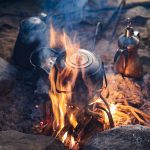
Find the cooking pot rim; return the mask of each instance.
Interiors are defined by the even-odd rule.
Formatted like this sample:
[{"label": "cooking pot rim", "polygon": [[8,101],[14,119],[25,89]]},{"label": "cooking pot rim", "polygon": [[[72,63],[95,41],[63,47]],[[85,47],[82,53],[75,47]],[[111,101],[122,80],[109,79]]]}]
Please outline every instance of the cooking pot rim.
[{"label": "cooking pot rim", "polygon": [[49,73],[49,72],[39,65],[34,63],[33,60],[34,55],[35,55],[44,49],[48,49],[54,53],[54,54],[59,55],[59,51],[58,53],[55,49],[48,47],[41,47],[31,53],[30,58],[30,63],[34,68],[38,68],[36,67],[43,69],[48,75]]}]

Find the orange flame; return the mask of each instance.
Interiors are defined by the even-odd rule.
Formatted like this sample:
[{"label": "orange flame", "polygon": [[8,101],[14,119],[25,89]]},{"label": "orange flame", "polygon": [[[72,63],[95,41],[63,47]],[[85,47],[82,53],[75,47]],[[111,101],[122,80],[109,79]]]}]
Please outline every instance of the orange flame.
[{"label": "orange flame", "polygon": [[61,48],[65,50],[66,52],[67,57],[68,57],[72,55],[72,53],[77,52],[77,51],[80,47],[80,44],[76,42],[76,35],[72,36],[74,37],[72,41],[69,36],[66,34],[64,30],[63,30],[62,34],[60,31],[56,31],[51,23],[50,28],[50,47],[53,48]]},{"label": "orange flame", "polygon": [[76,127],[78,124],[78,123],[74,115],[73,116],[72,112],[69,118],[69,120],[73,127],[76,128]]},{"label": "orange flame", "polygon": [[[51,84],[51,88],[49,92],[50,97],[52,104],[53,113],[54,117],[53,125],[53,129],[56,133],[57,136],[66,125],[66,118],[68,117],[69,122],[74,128],[76,127],[78,123],[77,122],[76,117],[73,113],[69,114],[67,114],[68,112],[68,104],[70,104],[71,96],[72,95],[71,91],[74,85],[78,74],[78,70],[76,69],[72,69],[72,68],[68,66],[58,72],[57,77],[56,83],[55,84],[56,73],[56,69],[53,67],[49,76],[50,84]],[[75,41],[75,37],[73,41],[71,41],[71,40],[67,34],[63,31],[63,33],[56,31],[55,30],[51,24],[50,33],[50,44],[51,48],[55,48],[61,46],[61,48],[65,49],[66,53],[66,59],[69,59],[70,55],[79,49],[79,44],[74,42]],[[65,93],[58,93],[57,89],[59,88],[59,91],[69,91],[71,92]],[[63,82],[66,81],[66,83]]]},{"label": "orange flame", "polygon": [[[111,114],[113,118],[114,121],[115,118],[116,110],[117,106],[116,105],[112,103],[112,104],[109,105]],[[105,111],[104,113],[105,123],[108,124],[109,124],[109,119],[107,114],[106,113]]]},{"label": "orange flame", "polygon": [[75,147],[76,142],[73,136],[71,136],[70,147],[68,148],[73,149],[74,145]]},{"label": "orange flame", "polygon": [[64,132],[66,133],[62,136],[62,143],[64,143],[67,138],[68,132]]}]

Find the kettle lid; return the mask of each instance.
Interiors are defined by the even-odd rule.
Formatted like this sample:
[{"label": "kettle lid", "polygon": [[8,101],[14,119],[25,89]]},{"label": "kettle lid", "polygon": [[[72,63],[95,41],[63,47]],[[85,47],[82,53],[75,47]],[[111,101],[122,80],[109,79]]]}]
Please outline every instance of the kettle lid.
[{"label": "kettle lid", "polygon": [[83,49],[79,49],[77,52],[73,53],[70,57],[66,57],[66,53],[62,52],[64,53],[59,57],[57,58],[56,63],[56,67],[59,69],[63,69],[65,67],[71,67],[72,69],[76,69],[80,70],[84,69],[85,75],[90,76],[96,73],[102,66],[101,60],[97,57],[91,52],[87,50]]}]

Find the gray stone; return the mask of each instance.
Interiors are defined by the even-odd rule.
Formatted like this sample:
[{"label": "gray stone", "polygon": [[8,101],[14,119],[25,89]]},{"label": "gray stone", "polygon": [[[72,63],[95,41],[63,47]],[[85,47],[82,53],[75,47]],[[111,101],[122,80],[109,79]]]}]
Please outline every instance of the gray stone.
[{"label": "gray stone", "polygon": [[146,27],[147,25],[148,32],[150,36],[150,18],[147,22]]},{"label": "gray stone", "polygon": [[62,144],[53,138],[49,136],[39,135],[25,134],[17,131],[11,130],[7,130],[9,131],[1,131],[0,134],[0,150],[61,150],[65,149]]},{"label": "gray stone", "polygon": [[139,6],[135,7],[131,9],[130,9],[126,12],[125,17],[128,18],[128,17],[131,18],[138,16],[146,17],[146,18],[150,17],[149,11],[143,7],[142,6]]},{"label": "gray stone", "polygon": [[15,79],[17,71],[15,67],[4,60],[5,59],[0,58],[0,95],[4,95],[8,93],[10,91],[11,91],[12,88],[15,82]]},{"label": "gray stone", "polygon": [[106,149],[104,150],[128,150],[126,149],[135,150],[137,149],[142,150],[149,150],[150,148],[150,128],[138,125],[132,125],[128,126],[125,126],[119,127],[109,130],[99,133],[98,133],[86,141],[84,146],[83,147],[84,150],[98,150],[98,149],[102,150]]}]

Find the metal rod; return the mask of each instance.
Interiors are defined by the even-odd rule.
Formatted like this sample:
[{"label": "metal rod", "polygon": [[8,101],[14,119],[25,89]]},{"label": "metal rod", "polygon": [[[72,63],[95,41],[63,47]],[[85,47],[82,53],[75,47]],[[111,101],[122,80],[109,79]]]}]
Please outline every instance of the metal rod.
[{"label": "metal rod", "polygon": [[113,118],[111,113],[110,108],[104,97],[100,94],[101,95],[99,95],[102,100],[106,106],[108,110],[108,115],[109,113],[108,117],[109,115],[110,127],[113,128],[114,127],[114,123]]},{"label": "metal rod", "polygon": [[96,26],[96,28],[94,38],[92,51],[94,52],[95,51],[95,47],[97,39],[97,36],[99,32],[99,28],[100,26],[102,31],[102,26],[101,22],[98,22]]},{"label": "metal rod", "polygon": [[106,30],[109,25],[111,24],[112,20],[114,20],[115,16],[120,12],[121,12],[122,9],[125,4],[126,0],[122,0],[118,6],[115,10],[112,15],[109,19],[106,25],[105,26],[104,30]]}]

